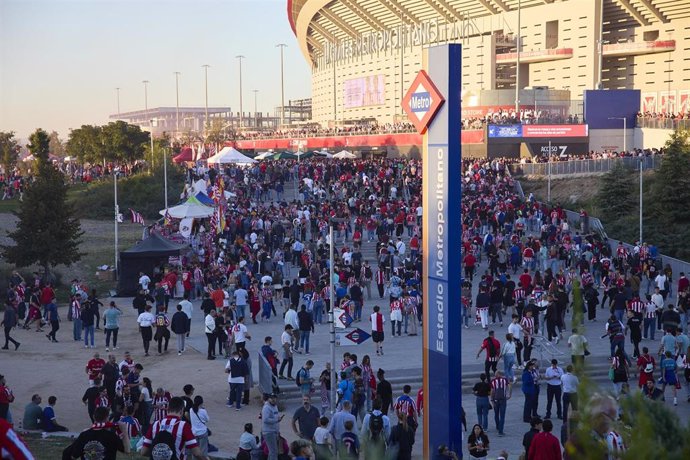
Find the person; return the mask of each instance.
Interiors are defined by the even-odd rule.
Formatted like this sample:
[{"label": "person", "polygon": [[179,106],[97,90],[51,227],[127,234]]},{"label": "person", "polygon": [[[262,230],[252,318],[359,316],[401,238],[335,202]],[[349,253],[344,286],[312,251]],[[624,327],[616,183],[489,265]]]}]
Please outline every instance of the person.
[{"label": "person", "polygon": [[43,411],[42,426],[43,431],[48,432],[60,432],[69,431],[67,428],[59,424],[55,412],[54,407],[57,401],[57,396],[50,396],[48,399],[48,406],[45,407]]},{"label": "person", "polygon": [[284,331],[281,335],[281,344],[283,352],[282,355],[282,361],[278,375],[279,379],[285,379],[284,372],[286,365],[287,367],[287,380],[293,380],[292,376],[293,360],[293,327],[290,323],[284,326]]},{"label": "person", "polygon": [[18,317],[16,309],[9,303],[5,305],[5,309],[2,322],[0,324],[4,327],[4,331],[5,343],[2,349],[7,350],[10,341],[14,345],[15,351],[18,349],[21,343],[12,338],[10,334],[13,328],[17,326],[18,322]]},{"label": "person", "polygon": [[248,304],[247,302],[249,294],[247,290],[241,286],[234,291],[234,298],[238,315],[240,317],[246,317],[246,309]]},{"label": "person", "polygon": [[313,320],[312,313],[306,310],[306,305],[303,304],[298,315],[298,322],[300,334],[300,339],[298,349],[304,350],[305,354],[310,354],[309,350],[310,342],[310,334],[314,332],[314,324]]},{"label": "person", "polygon": [[285,415],[279,415],[277,404],[277,396],[275,393],[271,393],[264,404],[261,412],[262,426],[262,436],[268,448],[268,460],[278,460],[278,440],[280,429],[280,423]]},{"label": "person", "polygon": [[236,411],[240,411],[241,407],[245,378],[249,373],[249,369],[246,361],[242,358],[237,350],[233,350],[232,354],[225,367],[225,371],[228,375],[228,381],[230,388],[230,390],[227,404],[230,408],[234,402]]},{"label": "person", "polygon": [[676,358],[672,355],[671,351],[666,351],[663,358],[660,363],[660,367],[662,375],[663,383],[661,390],[663,394],[667,385],[671,385],[673,396],[673,402],[674,406],[677,406],[677,391],[680,387],[680,383],[676,374],[677,368]]},{"label": "person", "polygon": [[302,405],[294,412],[292,420],[292,429],[298,437],[307,440],[312,440],[319,424],[320,415],[319,410],[311,405],[311,400],[309,396],[302,396]]},{"label": "person", "polygon": [[552,358],[550,367],[545,370],[545,377],[547,384],[547,403],[545,419],[551,419],[551,411],[554,399],[555,399],[557,411],[557,418],[562,420],[562,406],[561,401],[562,397],[561,378],[564,374],[563,369],[558,366],[558,361]]},{"label": "person", "polygon": [[81,307],[80,316],[80,321],[81,319],[84,335],[84,348],[90,348],[88,347],[94,348],[95,320],[95,305],[88,301]]},{"label": "person", "polygon": [[40,405],[42,401],[41,395],[33,394],[31,400],[32,401],[25,406],[22,424],[23,429],[28,430],[36,430],[41,428],[41,425],[43,410]]},{"label": "person", "polygon": [[215,360],[215,352],[216,330],[216,326],[215,319],[217,315],[216,309],[211,309],[205,317],[204,324],[204,329],[208,344],[207,349],[207,360]]},{"label": "person", "polygon": [[100,359],[100,354],[98,352],[93,355],[93,358],[88,361],[85,369],[85,373],[87,374],[90,386],[95,386],[95,380],[102,381],[102,370],[106,363],[101,357]]},{"label": "person", "polygon": [[527,460],[562,460],[562,455],[559,439],[550,432],[553,430],[553,423],[547,419],[542,423],[542,432],[535,434],[531,442],[527,457]]},{"label": "person", "polygon": [[103,384],[106,388],[108,392],[109,398],[112,399],[115,397],[116,388],[116,384],[120,376],[121,372],[117,364],[115,355],[108,355],[108,361],[102,366],[101,373]]},{"label": "person", "polygon": [[[172,398],[169,392],[167,392],[163,387],[157,388],[152,402],[154,410],[154,420],[157,421],[164,420],[167,416],[169,409],[170,402]],[[184,417],[184,407],[183,407],[181,414]],[[184,399],[180,398],[182,401],[184,406]]]},{"label": "person", "polygon": [[494,379],[492,379],[490,384],[491,388],[491,400],[493,405],[496,427],[499,436],[504,436],[505,416],[507,405],[507,401],[512,397],[512,388],[511,381],[504,377],[501,371],[498,370]]},{"label": "person", "polygon": [[525,398],[523,412],[523,421],[526,423],[530,423],[532,418],[537,416],[538,393],[538,385],[534,378],[535,365],[534,361],[531,360],[527,362],[522,374],[521,388]]},{"label": "person", "polygon": [[359,458],[360,446],[358,437],[354,432],[355,423],[351,420],[344,421],[344,431],[341,436],[340,440],[339,459],[353,460]]},{"label": "person", "polygon": [[145,311],[138,316],[137,322],[139,325],[140,333],[142,338],[145,356],[149,356],[149,351],[150,343],[153,337],[153,325],[155,321],[155,317],[151,312],[152,306],[147,304],[145,308]]},{"label": "person", "polygon": [[469,458],[485,458],[487,457],[490,446],[489,438],[485,433],[483,429],[479,424],[475,424],[468,438],[468,442]]},{"label": "person", "polygon": [[193,404],[189,412],[190,421],[192,426],[192,432],[198,443],[201,454],[205,456],[208,455],[209,445],[209,434],[210,432],[207,425],[210,419],[204,405],[203,397],[196,395]]},{"label": "person", "polygon": [[118,452],[129,454],[131,448],[128,428],[124,422],[119,422],[116,424],[108,423],[109,409],[105,407],[98,407],[94,413],[94,422],[90,429],[81,432],[75,441],[68,448],[71,459],[86,458],[92,458],[93,453],[98,452],[101,456],[97,457],[106,460],[115,460]]},{"label": "person", "polygon": [[299,439],[293,441],[290,445],[290,452],[293,456],[295,460],[314,460],[314,450],[311,442],[303,439]]},{"label": "person", "polygon": [[377,372],[377,376],[380,382],[377,384],[376,391],[377,396],[381,399],[381,410],[384,415],[388,415],[389,410],[392,406],[392,394],[392,387],[389,381],[385,380],[385,372],[383,369],[379,368]]},{"label": "person", "polygon": [[328,429],[329,420],[328,417],[322,416],[319,420],[319,425],[316,429],[313,436],[314,450],[315,456],[317,460],[331,460],[333,457],[333,439]]},{"label": "person", "polygon": [[246,344],[246,340],[251,340],[251,336],[248,332],[247,328],[244,324],[244,316],[239,316],[237,321],[232,330],[233,335],[233,339],[235,346],[238,351],[245,348]]},{"label": "person", "polygon": [[[171,456],[173,453],[181,460],[185,460],[185,449],[198,460],[207,460],[207,456],[202,454],[197,441],[191,429],[191,424],[181,419],[184,408],[184,402],[180,397],[175,397],[170,400],[167,414],[162,420],[157,420],[149,427],[148,431],[143,440],[143,446],[140,452],[142,456],[147,456],[154,451],[163,451],[168,450]],[[173,445],[164,443],[166,436]],[[171,434],[172,436],[162,435],[163,431]]]},{"label": "person", "polygon": [[253,434],[253,423],[246,423],[244,426],[244,430],[239,439],[239,450],[236,459],[239,460],[252,460],[253,456],[252,455],[253,452],[260,453],[259,438]]},{"label": "person", "polygon": [[180,303],[182,310],[185,315],[187,320],[186,327],[187,332],[185,337],[189,337],[191,330],[191,325],[193,309],[193,303],[189,300],[190,294],[185,292],[183,299]]},{"label": "person", "polygon": [[646,381],[644,386],[642,388],[642,393],[644,397],[654,400],[665,401],[664,393],[661,389],[657,388],[656,383],[653,379]]},{"label": "person", "polygon": [[561,375],[561,379],[563,398],[563,423],[566,424],[568,419],[568,411],[571,404],[574,411],[578,410],[578,394],[579,378],[574,373],[574,368],[572,364],[570,364],[566,367],[565,374]]},{"label": "person", "polygon": [[584,359],[587,353],[587,344],[588,342],[585,336],[580,334],[577,328],[572,328],[572,335],[568,339],[568,348],[570,348],[572,364],[576,366],[584,366]]},{"label": "person", "polygon": [[627,358],[622,350],[618,349],[615,356],[611,359],[612,379],[616,395],[620,395],[622,388],[628,384],[629,376],[629,363]]},{"label": "person", "polygon": [[370,317],[371,321],[372,339],[375,344],[376,350],[376,355],[383,355],[384,329],[385,318],[383,314],[380,313],[380,307],[377,305],[373,307],[373,312]]},{"label": "person", "polygon": [[171,328],[172,332],[176,334],[177,341],[178,357],[185,351],[185,338],[189,332],[188,325],[188,316],[183,310],[182,304],[178,304],[176,308],[177,310],[173,315],[171,322]]},{"label": "person", "polygon": [[535,435],[541,432],[542,427],[543,423],[541,417],[532,417],[529,422],[530,424],[530,430],[523,435],[523,439],[522,444],[525,449],[525,458],[527,458],[533,439]]},{"label": "person", "polygon": [[155,318],[155,322],[156,330],[154,337],[157,343],[158,353],[160,356],[164,350],[167,354],[167,352],[170,336],[170,331],[169,329],[170,321],[167,315],[167,309],[160,309],[157,314]]},{"label": "person", "polygon": [[116,305],[114,301],[111,301],[107,310],[103,314],[104,319],[105,339],[106,345],[105,352],[109,351],[111,335],[112,339],[113,350],[117,350],[117,344],[119,328],[119,318],[122,314],[122,312]]},{"label": "person", "polygon": [[82,398],[82,402],[87,406],[87,410],[89,417],[92,422],[94,421],[94,416],[95,410],[97,406],[96,402],[99,397],[101,393],[100,378],[95,378],[94,385],[87,388]]},{"label": "person", "polygon": [[331,420],[328,429],[334,439],[337,443],[336,450],[340,452],[341,446],[341,440],[343,433],[346,431],[345,426],[346,421],[352,421],[354,425],[356,422],[355,416],[351,414],[352,404],[350,400],[343,400],[340,410],[336,411]]},{"label": "person", "polygon": [[404,414],[407,418],[407,424],[415,433],[418,425],[416,402],[410,397],[411,385],[403,385],[403,394],[396,399],[394,406],[396,414]]},{"label": "person", "polygon": [[314,379],[310,375],[310,371],[313,367],[314,363],[312,360],[307,360],[304,366],[297,372],[296,379],[296,383],[300,390],[301,396],[310,396],[313,391]]},{"label": "person", "polygon": [[7,386],[5,378],[3,375],[0,375],[0,419],[4,419],[9,421],[11,424],[12,420],[9,406],[13,402],[15,398],[11,389]]},{"label": "person", "polygon": [[278,376],[278,371],[277,366],[280,361],[278,357],[277,351],[272,348],[272,337],[267,335],[264,339],[264,344],[261,348],[261,353],[268,363],[274,376]]},{"label": "person", "polygon": [[638,358],[636,363],[639,371],[638,387],[643,388],[647,380],[654,380],[654,373],[656,365],[656,361],[654,357],[649,353],[648,347],[642,347],[642,354]]},{"label": "person", "polygon": [[45,306],[45,312],[46,320],[50,323],[51,327],[51,331],[45,336],[50,340],[55,343],[57,343],[56,334],[60,327],[60,319],[58,313],[57,306],[52,300]]},{"label": "person", "polygon": [[491,392],[491,386],[487,381],[487,376],[483,372],[480,376],[480,382],[476,383],[473,388],[473,394],[475,395],[476,409],[478,421],[477,423],[482,426],[483,429],[488,429],[488,414],[490,406],[489,401],[489,396]]},{"label": "person", "polygon": [[194,400],[192,399],[194,395],[195,389],[193,385],[189,384],[185,384],[183,387],[183,394],[184,394],[181,398],[183,399],[185,406],[183,413],[183,419],[189,421],[190,421],[190,412],[194,404]]},{"label": "person", "polygon": [[390,437],[391,430],[391,426],[389,417],[381,412],[381,400],[377,397],[373,402],[373,410],[364,417],[360,431],[359,436],[362,441],[365,458],[384,458],[387,446],[387,441]]},{"label": "person", "polygon": [[500,355],[501,345],[494,337],[494,331],[490,330],[487,336],[483,341],[477,353],[477,360],[484,349],[486,351],[486,355],[484,367],[487,378],[491,375],[489,370],[493,370],[494,374],[496,372],[499,355]]},{"label": "person", "polygon": [[625,335],[630,330],[630,339],[633,346],[633,358],[638,358],[640,355],[639,345],[642,339],[642,319],[641,315],[637,315],[630,309],[627,313],[627,320],[624,333]]},{"label": "person", "polygon": [[503,344],[500,351],[499,360],[502,358],[504,359],[504,373],[507,379],[508,378],[513,384],[516,380],[513,367],[516,363],[517,344],[510,332],[506,336],[506,340]]}]

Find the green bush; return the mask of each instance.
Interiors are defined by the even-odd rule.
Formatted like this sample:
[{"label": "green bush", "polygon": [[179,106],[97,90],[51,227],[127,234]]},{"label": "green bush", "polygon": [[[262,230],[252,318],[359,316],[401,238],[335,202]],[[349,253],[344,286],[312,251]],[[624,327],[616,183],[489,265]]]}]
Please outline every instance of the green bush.
[{"label": "green bush", "polygon": [[[161,218],[159,211],[165,207],[164,200],[164,188],[163,167],[152,170],[151,174],[141,173],[128,178],[118,179],[118,201],[119,207],[125,221],[130,218],[129,208],[141,213],[147,221]],[[103,219],[112,219],[114,210],[114,192],[113,179],[109,178],[89,185],[84,189],[70,195],[70,199],[74,205],[78,218]],[[178,203],[180,193],[184,184],[184,175],[181,169],[172,165],[168,165],[168,205],[172,206]]]}]

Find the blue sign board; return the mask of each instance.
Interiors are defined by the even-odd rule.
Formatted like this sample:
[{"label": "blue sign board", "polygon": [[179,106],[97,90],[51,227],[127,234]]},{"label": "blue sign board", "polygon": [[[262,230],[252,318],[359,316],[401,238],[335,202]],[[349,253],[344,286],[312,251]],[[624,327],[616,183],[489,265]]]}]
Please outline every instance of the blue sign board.
[{"label": "blue sign board", "polygon": [[450,44],[428,48],[428,75],[446,101],[428,128],[423,164],[424,172],[424,269],[424,384],[425,412],[434,416],[424,418],[424,458],[433,458],[442,443],[458,453],[464,449],[460,419],[461,399],[461,338],[460,297],[462,225],[461,220],[461,78],[462,72],[461,45]]},{"label": "blue sign board", "polygon": [[371,337],[367,332],[359,328],[357,328],[344,335],[345,339],[357,344],[361,344],[362,343]]},{"label": "blue sign board", "polygon": [[522,125],[518,124],[514,125],[488,125],[488,138],[517,138],[522,137]]}]

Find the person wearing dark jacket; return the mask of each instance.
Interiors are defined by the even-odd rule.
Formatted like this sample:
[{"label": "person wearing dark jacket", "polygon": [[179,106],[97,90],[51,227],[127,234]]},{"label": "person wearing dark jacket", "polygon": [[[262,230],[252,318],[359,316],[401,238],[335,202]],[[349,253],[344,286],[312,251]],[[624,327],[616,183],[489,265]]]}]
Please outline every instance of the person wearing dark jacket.
[{"label": "person wearing dark jacket", "polygon": [[530,421],[530,430],[524,434],[522,443],[525,450],[525,459],[530,451],[531,444],[536,434],[541,433],[542,423],[542,419],[539,417],[532,417]]},{"label": "person wearing dark jacket", "polygon": [[306,310],[306,306],[302,304],[301,310],[298,314],[298,321],[300,333],[300,340],[298,349],[300,348],[304,350],[306,354],[309,354],[310,337],[310,333],[314,332],[314,326],[312,314]]},{"label": "person wearing dark jacket", "polygon": [[153,303],[155,300],[151,295],[147,294],[142,290],[139,290],[134,298],[133,297],[132,304],[133,308],[137,309],[138,315],[144,312],[147,303]]},{"label": "person wearing dark jacket", "polygon": [[388,415],[389,408],[392,406],[392,400],[393,396],[392,387],[389,381],[385,380],[385,371],[382,369],[378,369],[377,375],[379,382],[377,385],[376,392],[377,396],[381,399],[382,405],[381,411],[384,415]]},{"label": "person wearing dark jacket", "polygon": [[178,352],[178,356],[182,354],[185,350],[185,339],[187,331],[187,324],[188,318],[186,314],[182,311],[182,305],[178,303],[177,310],[173,316],[171,322],[171,328],[172,332],[176,334]]},{"label": "person wearing dark jacket", "polygon": [[389,440],[392,450],[397,452],[397,456],[393,457],[399,460],[409,460],[413,457],[411,455],[415,439],[415,432],[407,423],[407,416],[401,412],[398,415],[398,424],[391,428],[391,432]]},{"label": "person wearing dark jacket", "polygon": [[204,316],[208,315],[210,311],[216,308],[214,301],[210,298],[210,294],[206,291],[200,307],[204,312]]},{"label": "person wearing dark jacket", "polygon": [[18,323],[18,317],[17,312],[11,303],[8,301],[5,306],[5,309],[2,322],[4,329],[5,345],[1,348],[7,351],[9,342],[13,343],[16,351],[19,347],[21,343],[13,339],[10,335],[12,328],[16,327]]}]

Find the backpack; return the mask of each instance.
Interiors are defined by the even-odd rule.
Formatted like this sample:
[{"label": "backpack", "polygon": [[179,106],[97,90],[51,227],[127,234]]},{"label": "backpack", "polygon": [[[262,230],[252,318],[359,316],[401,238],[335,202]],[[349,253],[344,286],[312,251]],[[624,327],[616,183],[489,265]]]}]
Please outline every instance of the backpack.
[{"label": "backpack", "polygon": [[353,402],[357,404],[363,403],[366,398],[365,389],[364,383],[362,378],[357,378],[354,382],[354,391]]},{"label": "backpack", "polygon": [[165,319],[164,315],[157,315],[156,318],[156,326],[159,327],[163,327],[167,324],[165,324]]},{"label": "backpack", "polygon": [[175,446],[175,440],[171,432],[160,429],[159,430],[153,439],[151,444],[150,457],[151,460],[178,460],[178,458]]},{"label": "backpack", "polygon": [[304,368],[301,368],[297,373],[295,380],[296,385],[299,387],[301,387],[302,383],[302,378],[301,378]]},{"label": "backpack", "polygon": [[365,270],[365,278],[368,279],[372,279],[373,274],[371,269],[370,267],[366,267]]},{"label": "backpack", "polygon": [[369,426],[370,435],[372,439],[377,439],[382,432],[384,427],[383,418],[383,414],[381,413],[377,415],[370,413]]}]

